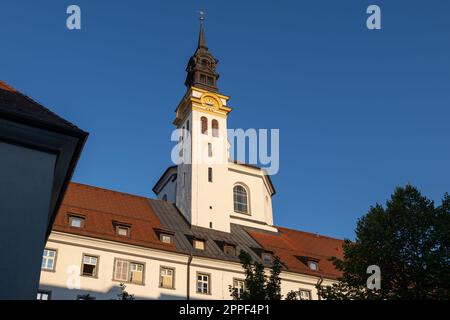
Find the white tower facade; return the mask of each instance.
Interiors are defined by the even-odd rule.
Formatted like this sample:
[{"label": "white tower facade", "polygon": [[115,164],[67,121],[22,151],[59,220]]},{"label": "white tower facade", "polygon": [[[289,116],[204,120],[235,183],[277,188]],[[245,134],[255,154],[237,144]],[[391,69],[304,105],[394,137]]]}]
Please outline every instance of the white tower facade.
[{"label": "white tower facade", "polygon": [[193,225],[229,232],[230,228],[230,219],[229,212],[233,211],[232,202],[229,198],[228,173],[228,160],[227,116],[231,109],[225,105],[229,97],[192,86],[188,91],[177,109],[177,116],[175,123],[182,133],[180,141],[182,146],[181,159],[184,161],[177,166],[177,177],[176,204],[178,208],[188,221]]}]

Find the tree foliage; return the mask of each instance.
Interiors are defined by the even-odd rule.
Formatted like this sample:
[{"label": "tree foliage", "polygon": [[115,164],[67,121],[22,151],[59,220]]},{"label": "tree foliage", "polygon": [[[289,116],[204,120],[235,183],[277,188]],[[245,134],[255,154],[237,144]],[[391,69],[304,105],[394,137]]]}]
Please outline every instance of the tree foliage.
[{"label": "tree foliage", "polygon": [[[450,257],[449,253],[450,235],[450,197],[446,193],[440,206],[435,207],[434,203],[422,195],[415,187],[408,185],[403,188],[397,187],[385,207],[378,204],[370,208],[367,214],[358,220],[356,230],[356,240],[353,242],[346,240],[343,247],[344,259],[332,258],[333,264],[343,273],[339,282],[332,286],[326,287],[318,286],[319,295],[326,299],[448,299],[450,292]],[[369,276],[366,272],[369,265],[377,265],[381,270],[381,288],[377,290],[368,290],[366,281]]]},{"label": "tree foliage", "polygon": [[118,300],[134,300],[134,294],[129,294],[126,290],[126,285],[124,283],[120,283],[119,285],[120,289],[121,292],[116,296],[118,296]]},{"label": "tree foliage", "polygon": [[270,269],[270,275],[266,276],[264,265],[258,262],[254,262],[249,254],[245,251],[241,251],[239,256],[242,266],[245,271],[245,291],[240,296],[237,289],[230,286],[231,297],[232,296],[234,300],[281,300],[282,297],[281,292],[281,283],[280,274],[283,266],[277,256],[274,260]]}]

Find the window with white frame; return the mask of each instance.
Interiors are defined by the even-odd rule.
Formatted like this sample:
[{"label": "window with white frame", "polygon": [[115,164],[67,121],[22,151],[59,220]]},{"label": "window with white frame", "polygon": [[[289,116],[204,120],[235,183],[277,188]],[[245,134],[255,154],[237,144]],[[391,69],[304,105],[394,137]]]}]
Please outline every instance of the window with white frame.
[{"label": "window with white frame", "polygon": [[200,239],[194,239],[193,241],[193,245],[195,249],[202,250],[206,249],[205,248],[205,241]]},{"label": "window with white frame", "polygon": [[56,255],[56,250],[45,249],[43,252],[43,256],[41,265],[41,269],[45,270],[52,271],[55,269]]},{"label": "window with white frame", "polygon": [[245,290],[245,280],[239,279],[233,279],[233,289],[234,289],[236,293],[238,298],[240,298],[244,292]]},{"label": "window with white frame", "polygon": [[309,290],[300,289],[299,292],[299,299],[302,300],[311,300],[311,291]]},{"label": "window with white frame", "polygon": [[83,228],[85,223],[85,219],[84,217],[76,216],[69,216],[69,224],[71,227],[78,228]]},{"label": "window with white frame", "polygon": [[130,282],[136,284],[142,284],[143,282],[143,270],[144,268],[142,264],[134,263],[130,263]]},{"label": "window with white frame", "polygon": [[114,280],[124,282],[128,282],[136,284],[143,284],[144,265],[143,264],[120,259],[116,259],[114,269]]},{"label": "window with white frame", "polygon": [[130,228],[129,226],[121,225],[116,225],[116,233],[117,235],[125,237],[129,237],[130,235]]},{"label": "window with white frame", "polygon": [[246,189],[241,185],[235,185],[233,189],[234,209],[235,212],[247,214],[249,213],[248,206],[248,193]]},{"label": "window with white frame", "polygon": [[308,266],[311,270],[316,271],[318,270],[318,263],[315,261],[308,261]]},{"label": "window with white frame", "polygon": [[52,292],[48,291],[39,290],[37,293],[37,300],[50,300],[51,298],[51,293]]},{"label": "window with white frame", "polygon": [[165,267],[161,267],[160,272],[160,287],[169,289],[173,289],[174,287],[174,276],[175,270],[172,268]]},{"label": "window with white frame", "polygon": [[82,275],[85,276],[92,277],[96,277],[97,275],[97,271],[98,257],[94,256],[87,255],[83,255],[82,270]]},{"label": "window with white frame", "polygon": [[160,241],[164,243],[171,244],[172,242],[172,235],[167,234],[163,233],[161,233],[160,236]]},{"label": "window with white frame", "polygon": [[210,276],[209,274],[201,273],[197,273],[197,293],[205,294],[209,294],[210,292]]}]

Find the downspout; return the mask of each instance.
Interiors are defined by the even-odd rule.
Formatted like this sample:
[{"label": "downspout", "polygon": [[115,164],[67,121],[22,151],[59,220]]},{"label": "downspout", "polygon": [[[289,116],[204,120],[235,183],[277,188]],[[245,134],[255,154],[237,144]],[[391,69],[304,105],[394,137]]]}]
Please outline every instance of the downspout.
[{"label": "downspout", "polygon": [[191,264],[193,257],[192,253],[191,253],[188,259],[187,264],[187,283],[186,285],[187,289],[186,296],[186,300],[190,300],[190,270]]},{"label": "downspout", "polygon": [[[323,277],[324,276],[320,275],[320,279],[318,281],[316,285],[318,291],[319,291],[318,288],[322,286],[321,285],[323,281]],[[321,297],[319,293],[318,296],[318,300],[321,300]]]}]

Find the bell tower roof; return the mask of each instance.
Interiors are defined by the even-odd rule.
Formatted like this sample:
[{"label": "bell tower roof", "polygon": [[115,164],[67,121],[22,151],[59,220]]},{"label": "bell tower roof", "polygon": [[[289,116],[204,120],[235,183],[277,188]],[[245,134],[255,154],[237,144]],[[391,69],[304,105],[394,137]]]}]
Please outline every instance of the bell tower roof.
[{"label": "bell tower roof", "polygon": [[204,28],[204,12],[200,11],[200,28],[197,48],[193,55],[189,60],[186,68],[187,76],[185,82],[185,84],[188,89],[193,86],[210,91],[218,92],[217,81],[220,75],[216,72],[216,68],[218,61],[209,51],[206,42]]}]

